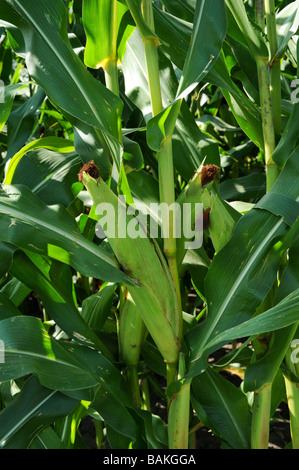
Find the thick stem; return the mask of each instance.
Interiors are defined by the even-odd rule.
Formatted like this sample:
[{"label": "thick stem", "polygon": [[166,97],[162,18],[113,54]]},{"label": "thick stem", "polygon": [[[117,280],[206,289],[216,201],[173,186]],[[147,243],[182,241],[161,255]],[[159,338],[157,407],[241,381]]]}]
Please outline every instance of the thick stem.
[{"label": "thick stem", "polygon": [[[106,61],[104,70],[105,74],[106,87],[115,94],[119,97],[119,87],[118,70],[117,63],[118,59],[117,50],[117,0],[111,0],[110,23],[110,39],[109,43],[110,45],[109,56]],[[122,144],[121,121],[119,118],[118,140]]]},{"label": "thick stem", "polygon": [[290,429],[291,433],[292,445],[293,449],[299,449],[299,384],[292,382],[285,376],[285,381],[286,389],[290,419]]},{"label": "thick stem", "polygon": [[275,0],[265,0],[265,8],[267,27],[267,34],[269,42],[270,50],[270,89],[272,105],[273,120],[274,124],[275,131],[279,134],[281,134],[281,73],[280,60],[276,56],[278,48],[277,33],[276,23],[275,6]]},{"label": "thick stem", "polygon": [[[281,94],[280,71],[280,62],[276,60],[275,56],[278,47],[277,40],[275,9],[275,0],[256,0],[256,20],[258,25],[264,30],[264,13],[266,14],[267,34],[270,47],[270,70],[268,66],[268,58],[262,57],[256,57],[258,75],[264,142],[265,159],[267,175],[267,192],[269,192],[276,181],[280,172],[272,157],[276,146],[275,131],[281,133]],[[262,389],[255,392],[255,398],[253,410],[251,442],[252,448],[257,449],[267,449],[269,442],[269,428],[271,404],[271,396],[272,384],[266,384]]]},{"label": "thick stem", "polygon": [[162,214],[162,219],[166,233],[163,239],[164,245],[164,253],[168,261],[169,268],[173,279],[180,308],[181,310],[181,305],[180,284],[177,263],[177,252],[175,227],[176,229],[175,211],[174,171],[172,153],[172,141],[171,137],[167,137],[162,144],[161,150],[158,154],[159,170],[159,184],[160,202],[165,204],[165,210]]},{"label": "thick stem", "polygon": [[166,370],[167,386],[176,379],[177,365],[176,363],[166,363]]},{"label": "thick stem", "polygon": [[[165,139],[157,156],[158,160],[159,174],[159,180],[160,202],[166,204],[168,208],[174,207],[175,200],[174,181],[174,174],[172,148],[172,138],[170,136]],[[159,65],[156,39],[152,37],[144,38],[144,46],[147,69],[149,88],[151,100],[153,116],[159,114],[163,109],[159,72]],[[169,210],[168,213],[169,232],[164,239],[164,253],[167,259],[170,270],[174,283],[177,295],[179,306],[181,307],[179,275],[176,260],[176,242],[174,230],[175,224],[175,218],[174,211]],[[154,25],[152,9],[152,4],[150,0],[143,0],[143,9],[144,19],[152,30],[154,30]]]},{"label": "thick stem", "polygon": [[96,443],[97,449],[102,449],[103,447],[104,441],[103,422],[98,420],[95,420],[94,422],[96,438]]},{"label": "thick stem", "polygon": [[275,1],[273,0],[265,0],[265,11],[266,15],[267,31],[267,36],[269,41],[270,51],[271,58],[273,58],[277,51],[278,46],[277,39],[276,23],[275,8]]},{"label": "thick stem", "polygon": [[[163,109],[162,97],[161,90],[159,72],[159,63],[157,47],[158,46],[156,38],[152,37],[145,37],[143,39],[147,71],[150,96],[151,100],[152,110],[153,116],[159,114]],[[142,10],[144,19],[147,24],[152,31],[154,31],[154,20],[151,0],[143,0],[142,5]]]},{"label": "thick stem", "polygon": [[138,371],[138,367],[135,365],[129,365],[131,366],[127,366],[126,373],[127,381],[129,385],[133,398],[136,408],[141,408],[141,398],[139,384]]},{"label": "thick stem", "polygon": [[151,412],[150,394],[148,381],[147,377],[144,377],[142,381],[141,390],[142,388],[142,409],[147,411]]},{"label": "thick stem", "polygon": [[[151,35],[144,35],[142,32],[142,24],[138,20],[138,16],[133,3],[129,0],[127,3],[139,29],[143,40],[148,79],[148,83],[151,101],[153,117],[163,111],[163,107],[159,69],[159,62],[157,46],[158,46],[157,39]],[[174,176],[172,148],[172,144],[171,135],[165,139],[157,156],[158,160],[159,181],[160,203],[164,203],[169,209],[175,203]],[[176,260],[176,241],[173,230],[175,224],[173,211],[169,210],[169,234],[164,240],[164,253],[168,262],[169,267],[176,291],[179,306],[181,307],[181,301],[179,281],[179,277]],[[143,19],[151,31],[154,32],[154,23],[152,5],[152,0],[142,0],[142,7]],[[176,373],[177,363],[166,363],[167,377],[167,386],[176,379]],[[180,332],[178,336],[181,341],[182,329],[180,326]],[[182,324],[182,314],[179,322]]]},{"label": "thick stem", "polygon": [[[162,96],[161,91],[159,72],[159,63],[157,47],[158,46],[156,38],[152,37],[144,37],[143,39],[148,79],[148,83],[151,101],[153,117],[158,114],[163,110]],[[144,19],[146,23],[153,32],[154,30],[154,20],[151,0],[142,0],[142,11]]]},{"label": "thick stem", "polygon": [[269,425],[270,421],[271,399],[272,384],[266,384],[262,389],[255,392],[255,399],[253,409],[252,423],[251,436],[251,449],[268,449],[269,441]]},{"label": "thick stem", "polygon": [[109,59],[106,64],[105,69],[105,75],[106,87],[118,96],[119,96],[119,85],[118,76],[117,59]]},{"label": "thick stem", "polygon": [[[169,406],[168,431],[169,449],[188,449],[189,445],[189,429],[190,407],[190,394],[191,378],[183,381],[180,391],[172,397]],[[185,361],[184,354],[180,352],[179,360],[178,380],[183,380],[185,373]]]},{"label": "thick stem", "polygon": [[261,57],[257,59],[257,65],[259,84],[261,109],[263,130],[264,142],[265,160],[267,175],[267,192],[269,192],[279,175],[279,170],[272,157],[276,145],[271,99],[269,77],[269,72],[267,63],[267,59]]},{"label": "thick stem", "polygon": [[145,56],[147,69],[149,90],[150,94],[152,109],[153,116],[159,114],[163,109],[162,98],[161,93],[159,71],[159,67],[157,47],[154,38],[145,38],[143,42],[144,46]]},{"label": "thick stem", "polygon": [[[111,0],[111,9],[110,40],[110,49],[109,60],[107,60],[105,68],[105,75],[106,87],[119,97],[119,85],[117,61],[117,0]],[[141,398],[139,386],[138,369],[138,365],[127,365],[126,374],[127,379],[133,398],[136,407],[141,409]],[[118,140],[122,145],[122,129],[119,125]],[[121,161],[121,170],[120,174],[122,178],[127,178],[123,167],[123,163]],[[126,287],[122,284],[120,287],[121,292],[121,296],[125,297]],[[118,338],[120,344],[120,336],[121,332],[118,330]],[[129,195],[130,197],[131,195],[128,187]],[[119,175],[117,175],[118,180]]]},{"label": "thick stem", "polygon": [[[290,416],[290,429],[292,444],[293,449],[299,449],[299,384],[292,382],[285,374],[284,378],[285,382],[287,399],[289,412]],[[293,362],[292,357],[292,351],[290,347],[287,354],[286,353],[285,361],[288,368],[295,377],[299,378],[299,363]]]},{"label": "thick stem", "polygon": [[109,32],[110,30],[109,47],[109,55],[105,63],[105,73],[106,87],[118,96],[119,96],[118,72],[117,63],[117,0],[112,0],[110,4],[110,25]]}]

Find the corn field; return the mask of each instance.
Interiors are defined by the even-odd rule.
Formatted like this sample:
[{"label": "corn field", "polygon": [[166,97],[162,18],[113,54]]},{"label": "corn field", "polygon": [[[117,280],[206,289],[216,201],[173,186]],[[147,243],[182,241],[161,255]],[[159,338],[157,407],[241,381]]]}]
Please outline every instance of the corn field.
[{"label": "corn field", "polygon": [[[299,449],[299,94],[298,57],[299,0],[0,0],[0,449],[67,449],[193,451],[205,448],[202,431],[206,431],[221,449],[271,449],[271,428],[284,419],[287,431],[280,449]],[[93,444],[86,440],[86,424],[92,427]]]}]

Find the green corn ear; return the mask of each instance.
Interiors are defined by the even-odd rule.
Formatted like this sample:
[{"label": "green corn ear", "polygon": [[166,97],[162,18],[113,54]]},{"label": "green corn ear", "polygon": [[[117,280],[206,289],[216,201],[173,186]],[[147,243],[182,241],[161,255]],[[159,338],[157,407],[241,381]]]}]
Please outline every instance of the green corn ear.
[{"label": "green corn ear", "polygon": [[182,317],[180,312],[173,282],[165,259],[155,241],[151,241],[147,236],[134,238],[119,236],[119,231],[125,228],[118,226],[119,216],[127,229],[129,223],[136,222],[136,218],[127,214],[125,206],[101,178],[95,179],[81,169],[82,180],[94,203],[95,207],[103,203],[109,203],[113,207],[115,216],[113,223],[115,227],[115,236],[109,237],[109,243],[123,270],[126,274],[136,281],[136,286],[127,286],[133,300],[141,315],[147,329],[151,335],[166,362],[176,364],[180,347],[180,340],[182,333]]},{"label": "green corn ear", "polygon": [[121,358],[124,362],[126,366],[126,376],[136,407],[141,409],[142,403],[139,383],[138,370],[138,366],[140,358],[141,349],[148,333],[142,318],[126,286],[122,286],[122,299],[120,311],[119,326],[119,341]]},{"label": "green corn ear", "polygon": [[137,366],[139,361],[141,349],[147,335],[147,330],[141,316],[129,291],[125,287],[125,299],[120,313],[119,328],[120,348],[122,359],[127,366]]},{"label": "green corn ear", "polygon": [[[193,230],[194,228],[196,220],[195,203],[203,203],[203,209],[206,210],[210,209],[211,205],[210,188],[213,184],[213,180],[209,182],[203,186],[201,179],[201,173],[199,169],[195,174],[191,181],[184,189],[177,199],[177,203],[179,204],[180,210],[182,213],[184,204],[190,204],[191,210],[191,225]],[[185,242],[187,241],[184,235],[184,232],[182,222],[181,223],[181,237],[177,239],[177,262],[179,266],[181,264],[186,253]]]},{"label": "green corn ear", "polygon": [[[229,240],[237,220],[239,216],[234,209],[229,209],[219,194],[218,186],[219,168],[215,165],[207,165],[200,168],[191,181],[178,198],[177,201],[182,208],[184,203],[192,204],[191,221],[194,228],[195,222],[195,211],[193,205],[196,203],[203,203],[203,229],[209,228],[209,232],[215,251],[218,252]],[[177,258],[178,264],[181,264],[185,254],[184,244],[186,240],[183,236],[177,243]]]}]

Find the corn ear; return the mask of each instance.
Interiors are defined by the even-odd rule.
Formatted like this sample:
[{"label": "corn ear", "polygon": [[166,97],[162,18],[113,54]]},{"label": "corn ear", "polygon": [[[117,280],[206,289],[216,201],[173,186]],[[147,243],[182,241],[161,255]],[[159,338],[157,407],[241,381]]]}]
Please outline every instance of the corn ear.
[{"label": "corn ear", "polygon": [[[232,216],[225,203],[219,194],[218,187],[219,168],[215,165],[207,165],[200,168],[195,174],[191,181],[177,199],[180,207],[187,203],[191,204],[191,222],[193,229],[196,221],[195,203],[202,203],[203,207],[203,222],[202,229],[208,228],[209,232],[215,251],[218,252],[229,240],[236,223],[236,219]],[[186,240],[183,236],[177,243],[177,260],[180,265],[186,252],[184,245]]]},{"label": "corn ear", "polygon": [[119,322],[119,335],[120,355],[126,366],[125,374],[130,388],[135,405],[137,408],[141,408],[142,404],[139,382],[138,370],[138,366],[140,358],[141,349],[147,335],[147,330],[140,314],[129,292],[125,286],[122,286],[122,298]]},{"label": "corn ear", "polygon": [[114,214],[112,222],[115,228],[115,235],[108,237],[108,241],[124,272],[137,282],[135,286],[127,286],[133,300],[148,330],[166,362],[176,363],[180,346],[180,340],[182,333],[182,319],[173,282],[166,261],[157,244],[147,236],[146,230],[142,224],[137,225],[143,233],[135,239],[119,233],[129,228],[129,224],[138,222],[135,216],[127,214],[126,206],[111,190],[101,178],[95,179],[83,171],[82,179],[96,207],[102,203],[110,204],[113,209]]},{"label": "corn ear", "polygon": [[[209,209],[211,204],[209,189],[212,184],[212,181],[205,186],[202,185],[201,178],[201,174],[199,169],[195,174],[190,182],[184,189],[177,199],[177,203],[179,204],[179,209],[182,214],[184,204],[188,204],[190,208],[190,218],[191,228],[194,230],[197,215],[196,210],[195,204],[199,203],[203,204],[203,210]],[[183,260],[187,250],[186,249],[185,244],[188,240],[186,238],[184,234],[183,226],[183,222],[181,219],[181,237],[177,239],[177,262],[180,267]]]},{"label": "corn ear", "polygon": [[123,306],[120,313],[119,327],[120,350],[122,359],[127,366],[137,366],[139,361],[141,349],[147,335],[147,330],[136,305],[129,291],[125,287],[125,297]]}]

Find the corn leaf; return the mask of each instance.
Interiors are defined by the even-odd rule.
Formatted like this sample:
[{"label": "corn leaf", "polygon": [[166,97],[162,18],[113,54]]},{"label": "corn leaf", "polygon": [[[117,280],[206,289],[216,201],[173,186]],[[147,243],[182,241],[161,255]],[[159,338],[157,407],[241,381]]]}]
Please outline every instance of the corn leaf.
[{"label": "corn leaf", "polygon": [[38,255],[32,254],[28,256],[21,252],[17,252],[14,257],[14,261],[10,269],[11,274],[33,290],[40,298],[47,313],[63,331],[72,338],[88,346],[94,347],[99,350],[111,359],[112,355],[102,343],[95,333],[87,324],[79,313],[78,307],[74,301],[73,294],[73,288],[71,272],[69,267],[53,260],[47,260]]},{"label": "corn leaf", "polygon": [[67,396],[58,391],[47,389],[41,385],[36,377],[30,377],[25,383],[20,393],[14,399],[0,414],[0,448],[5,449],[24,449],[28,447],[34,439],[45,427],[70,413],[79,401]]},{"label": "corn leaf", "polygon": [[194,19],[192,34],[192,38],[182,72],[182,76],[177,93],[179,95],[185,90],[195,85],[203,79],[219,56],[224,38],[226,33],[226,20],[224,0],[202,0],[197,2]]},{"label": "corn leaf", "polygon": [[[76,127],[80,129],[80,123],[87,124],[98,133],[98,137],[107,147],[110,156],[105,158],[114,158],[119,163],[121,149],[117,138],[118,134],[118,123],[122,110],[122,103],[117,96],[112,93],[89,73],[71,47],[67,33],[67,25],[66,8],[61,0],[55,0],[50,3],[44,0],[37,3],[33,0],[29,0],[25,3],[19,0],[1,0],[0,19],[8,20],[14,25],[20,25],[25,41],[27,53],[26,57],[28,70],[32,78],[40,85],[55,104],[59,110],[63,111]],[[53,75],[52,70],[57,72]]]},{"label": "corn leaf", "polygon": [[115,282],[126,280],[130,282],[128,276],[121,272],[115,259],[107,251],[84,238],[72,216],[61,206],[48,207],[25,186],[6,186],[1,189],[0,196],[0,203],[1,213],[0,220],[1,232],[0,239],[30,251],[50,257],[71,265],[83,274]]},{"label": "corn leaf", "polygon": [[249,411],[247,399],[242,391],[213,370],[210,366],[203,374],[193,379],[191,390],[192,390],[191,397],[192,403],[198,416],[203,423],[211,428],[216,435],[227,442],[233,449],[246,449],[250,448],[250,439],[251,417]]},{"label": "corn leaf", "polygon": [[85,389],[101,384],[107,393],[113,393],[120,405],[132,407],[133,403],[125,380],[118,370],[102,355],[94,350],[73,342],[70,343],[56,340],[48,335],[42,323],[38,318],[20,316],[2,320],[0,324],[0,337],[4,344],[4,350],[5,364],[0,362],[0,375],[1,381],[15,379],[31,373],[38,376],[40,383],[47,388],[68,392]]},{"label": "corn leaf", "polygon": [[[96,69],[102,67],[105,69],[109,60],[118,58],[112,57],[111,51],[112,35],[111,24],[115,24],[117,34],[121,33],[120,28],[122,25],[122,21],[125,20],[124,16],[128,9],[122,4],[117,1],[116,12],[116,17],[113,19],[112,4],[112,0],[90,0],[83,2],[82,17],[83,22],[87,39],[84,57],[84,61],[87,66]],[[127,25],[125,37],[126,41],[133,30],[134,27]],[[118,37],[118,44],[121,43],[122,36]]]}]

